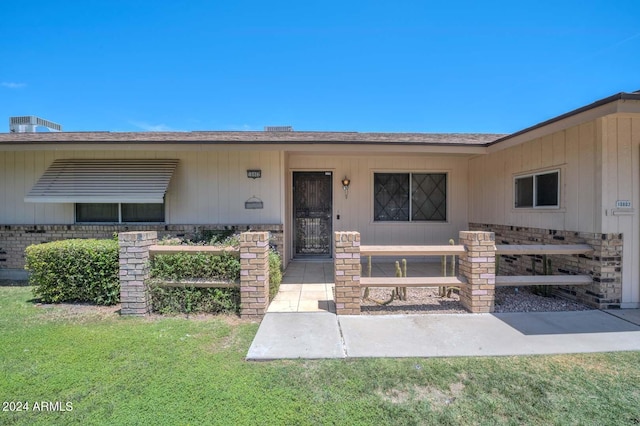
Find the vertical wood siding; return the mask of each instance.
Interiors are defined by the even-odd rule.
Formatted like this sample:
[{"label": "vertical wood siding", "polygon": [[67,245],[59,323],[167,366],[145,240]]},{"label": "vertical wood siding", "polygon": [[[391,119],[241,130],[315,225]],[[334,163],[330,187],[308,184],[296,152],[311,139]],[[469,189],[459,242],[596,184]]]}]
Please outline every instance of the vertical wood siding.
[{"label": "vertical wood siding", "polygon": [[[291,154],[288,158],[289,188],[292,171],[332,171],[334,176],[333,199],[333,225],[335,231],[357,231],[361,233],[363,244],[447,244],[450,238],[457,239],[458,231],[467,229],[467,157],[459,157],[424,155],[405,156],[325,155]],[[424,222],[404,223],[374,222],[373,217],[373,172],[448,172],[447,211],[448,223]],[[345,197],[341,182],[345,175],[351,180],[348,198]],[[291,203],[287,204],[287,218],[291,217]]]},{"label": "vertical wood siding", "polygon": [[[595,120],[488,155],[475,157],[469,160],[469,222],[572,231],[612,233],[622,233],[624,237],[623,262],[623,289],[622,300],[623,306],[633,307],[640,303],[640,117],[629,114],[617,114]],[[513,177],[518,174],[553,168],[561,168],[561,208],[557,210],[517,209],[513,207],[514,199]],[[613,215],[617,200],[631,200],[634,210],[632,215]]]},{"label": "vertical wood siding", "polygon": [[[488,155],[475,157],[469,160],[469,221],[476,223],[489,223],[538,228],[592,232],[600,232],[601,225],[598,219],[601,194],[598,176],[599,159],[597,153],[601,138],[595,120]],[[514,177],[520,174],[556,168],[560,168],[560,209],[514,209]]]},{"label": "vertical wood siding", "polygon": [[[604,118],[602,124],[603,141],[602,154],[602,206],[604,211],[602,216],[603,232],[610,233],[622,233],[624,240],[622,280],[623,278],[622,298],[623,306],[635,306],[640,303],[640,166],[640,117],[620,114]],[[631,200],[634,212],[630,215],[613,215],[611,210],[615,208],[616,200]]]},{"label": "vertical wood siding", "polygon": [[[137,159],[142,158],[178,158],[180,162],[169,186],[166,198],[166,220],[168,224],[282,224],[282,194],[280,188],[284,173],[280,153],[274,152],[193,151],[189,152],[101,151],[40,151],[10,152],[0,151],[0,224],[70,224],[74,222],[74,204],[36,203],[26,203],[22,200],[26,194],[55,159],[72,158],[100,159],[105,158]],[[244,209],[244,202],[254,195],[263,200],[264,209],[248,210]],[[254,180],[246,177],[246,169],[262,169],[262,178]]]}]

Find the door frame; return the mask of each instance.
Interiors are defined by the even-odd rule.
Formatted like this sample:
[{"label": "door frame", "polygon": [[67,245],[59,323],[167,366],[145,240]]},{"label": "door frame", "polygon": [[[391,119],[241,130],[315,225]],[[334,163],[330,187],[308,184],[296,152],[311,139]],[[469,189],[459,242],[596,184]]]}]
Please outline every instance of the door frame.
[{"label": "door frame", "polygon": [[[294,208],[294,172],[307,172],[311,173],[318,172],[331,172],[331,224],[332,234],[335,227],[335,221],[334,212],[336,188],[335,187],[335,168],[290,168],[288,172],[289,186],[287,193],[288,193],[288,201],[287,206],[288,212],[287,216],[289,223],[288,230],[289,228],[289,234],[288,243],[291,248],[289,257],[293,260],[301,260],[307,258],[311,260],[314,256],[296,256],[296,246]],[[333,259],[334,251],[332,235],[329,235],[329,257],[322,257],[322,259]]]}]

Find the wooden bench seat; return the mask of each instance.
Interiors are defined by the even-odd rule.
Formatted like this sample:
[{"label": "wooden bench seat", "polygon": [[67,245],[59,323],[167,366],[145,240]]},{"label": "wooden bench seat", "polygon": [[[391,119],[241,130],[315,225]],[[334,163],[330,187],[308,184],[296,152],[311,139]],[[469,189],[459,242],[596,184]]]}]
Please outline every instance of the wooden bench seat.
[{"label": "wooden bench seat", "polygon": [[362,245],[360,248],[360,252],[362,257],[371,256],[437,256],[460,255],[465,253],[465,248],[461,245],[443,245],[421,246],[382,245]]},{"label": "wooden bench seat", "polygon": [[455,277],[362,277],[360,280],[360,287],[428,287],[459,286],[465,284],[459,278]]},{"label": "wooden bench seat", "polygon": [[533,276],[496,276],[495,281],[495,287],[504,287],[509,286],[513,287],[541,285],[586,285],[592,283],[592,278],[587,275],[537,275]]}]

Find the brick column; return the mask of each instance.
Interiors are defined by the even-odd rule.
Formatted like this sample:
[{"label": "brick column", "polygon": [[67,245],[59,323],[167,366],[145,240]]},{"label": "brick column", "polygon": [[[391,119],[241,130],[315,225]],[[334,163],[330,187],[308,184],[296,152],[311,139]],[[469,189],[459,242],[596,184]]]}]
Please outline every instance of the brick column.
[{"label": "brick column", "polygon": [[595,250],[591,256],[588,255],[583,258],[578,258],[587,264],[587,268],[582,268],[581,272],[588,275],[592,275],[594,283],[590,286],[583,286],[584,295],[582,297],[586,303],[599,309],[603,309],[620,308],[622,295],[623,234],[594,234],[595,238],[589,242]]},{"label": "brick column", "polygon": [[460,273],[466,280],[466,284],[462,286],[460,293],[461,304],[472,313],[484,313],[493,312],[494,308],[495,288],[495,237],[493,232],[469,231],[460,231],[459,236],[460,244],[465,246],[466,253],[460,256],[459,269]]},{"label": "brick column", "polygon": [[269,232],[245,232],[240,235],[240,261],[241,265],[240,278],[240,291],[241,317],[246,318],[262,318],[266,312],[269,302],[269,263],[268,259],[269,245]]},{"label": "brick column", "polygon": [[341,315],[359,315],[361,311],[360,308],[361,299],[360,278],[361,274],[360,255],[360,233],[356,232],[335,232],[334,239],[334,274],[335,294],[336,314]]},{"label": "brick column", "polygon": [[157,231],[140,231],[138,232],[127,232],[119,233],[118,237],[119,247],[119,271],[120,287],[121,315],[134,315],[143,316],[149,313],[151,308],[148,288],[146,282],[149,276],[149,246],[153,245],[157,243]]}]

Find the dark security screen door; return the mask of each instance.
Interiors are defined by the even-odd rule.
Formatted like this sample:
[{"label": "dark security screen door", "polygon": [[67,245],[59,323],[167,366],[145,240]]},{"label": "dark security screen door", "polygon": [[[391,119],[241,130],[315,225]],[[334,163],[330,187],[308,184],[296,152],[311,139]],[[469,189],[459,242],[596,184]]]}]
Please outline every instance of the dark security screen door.
[{"label": "dark security screen door", "polygon": [[330,257],[331,253],[332,215],[332,172],[293,172],[293,195],[294,235],[295,257],[310,256]]}]

